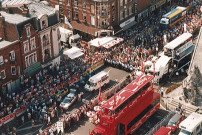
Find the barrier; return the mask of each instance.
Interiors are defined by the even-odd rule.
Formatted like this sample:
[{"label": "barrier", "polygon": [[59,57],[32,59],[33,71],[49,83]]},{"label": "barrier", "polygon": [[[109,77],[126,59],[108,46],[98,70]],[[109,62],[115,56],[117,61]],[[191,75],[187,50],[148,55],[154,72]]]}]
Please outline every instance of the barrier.
[{"label": "barrier", "polygon": [[85,76],[89,71],[91,74],[92,70],[95,70],[104,65],[104,60],[102,60],[100,61],[91,67],[87,69],[84,73]]}]

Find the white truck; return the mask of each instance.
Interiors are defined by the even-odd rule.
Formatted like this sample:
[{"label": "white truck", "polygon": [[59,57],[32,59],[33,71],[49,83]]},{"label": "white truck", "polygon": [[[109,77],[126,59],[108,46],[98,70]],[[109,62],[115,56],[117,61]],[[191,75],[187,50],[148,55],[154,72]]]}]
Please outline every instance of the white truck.
[{"label": "white truck", "polygon": [[102,86],[107,84],[107,82],[108,84],[110,80],[109,79],[109,72],[102,71],[97,74],[89,78],[88,82],[86,83],[85,88],[87,91],[92,91],[97,90],[102,87]]},{"label": "white truck", "polygon": [[78,45],[80,42],[80,36],[78,34],[74,35],[73,36],[73,31],[66,29],[62,27],[59,27],[60,34],[61,36],[60,40],[62,44],[64,47],[71,48],[73,46],[78,46]]},{"label": "white truck", "polygon": [[179,128],[181,129],[179,135],[201,135],[202,133],[202,115],[195,112],[194,112],[188,116],[185,120],[180,123]]}]

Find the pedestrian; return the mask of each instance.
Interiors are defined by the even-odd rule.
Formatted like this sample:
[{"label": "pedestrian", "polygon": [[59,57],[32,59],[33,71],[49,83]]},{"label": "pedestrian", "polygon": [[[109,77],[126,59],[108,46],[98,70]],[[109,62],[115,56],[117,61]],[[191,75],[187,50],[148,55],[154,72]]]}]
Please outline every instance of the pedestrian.
[{"label": "pedestrian", "polygon": [[48,115],[48,124],[47,125],[51,124],[50,115]]},{"label": "pedestrian", "polygon": [[34,126],[34,119],[32,119],[32,129]]},{"label": "pedestrian", "polygon": [[165,96],[164,95],[164,91],[162,87],[161,89],[161,97]]},{"label": "pedestrian", "polygon": [[21,118],[23,125],[24,123],[24,114]]}]

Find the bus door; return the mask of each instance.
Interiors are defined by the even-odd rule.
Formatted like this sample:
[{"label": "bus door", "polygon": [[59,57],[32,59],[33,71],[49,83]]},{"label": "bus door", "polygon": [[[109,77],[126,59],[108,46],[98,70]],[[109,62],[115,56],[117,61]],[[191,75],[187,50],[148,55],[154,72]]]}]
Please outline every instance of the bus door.
[{"label": "bus door", "polygon": [[120,123],[119,122],[118,129],[118,135],[125,135],[125,125]]}]

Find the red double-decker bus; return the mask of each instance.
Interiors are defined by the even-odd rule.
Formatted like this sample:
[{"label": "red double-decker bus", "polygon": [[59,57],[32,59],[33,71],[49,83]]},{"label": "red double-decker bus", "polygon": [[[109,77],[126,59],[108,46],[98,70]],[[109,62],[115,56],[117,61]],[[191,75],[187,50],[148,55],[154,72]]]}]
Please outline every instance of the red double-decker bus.
[{"label": "red double-decker bus", "polygon": [[106,103],[101,106],[102,107],[102,111],[100,117],[100,124],[98,125],[92,130],[91,135],[125,135],[133,133],[140,126],[157,110],[159,109],[160,105],[160,96],[159,94],[154,92],[153,88],[152,79],[153,81],[153,76],[149,76],[143,74],[120,91],[113,97],[109,99]]}]

